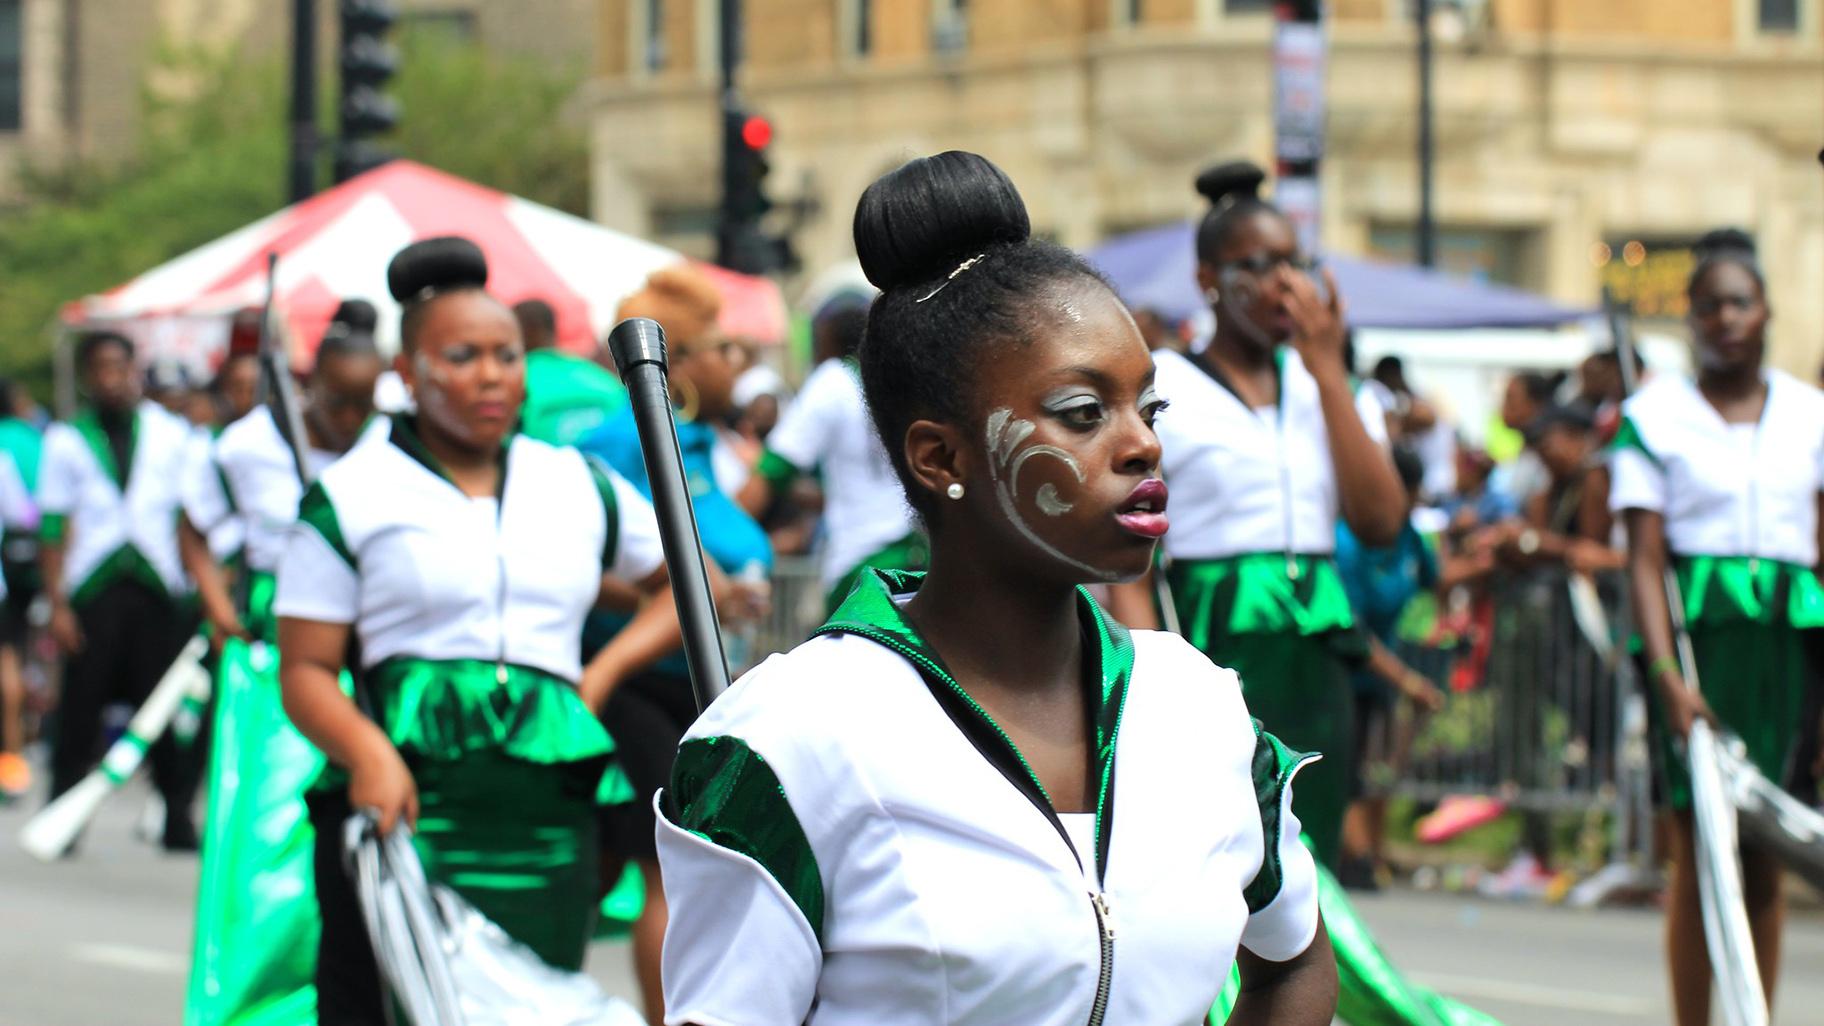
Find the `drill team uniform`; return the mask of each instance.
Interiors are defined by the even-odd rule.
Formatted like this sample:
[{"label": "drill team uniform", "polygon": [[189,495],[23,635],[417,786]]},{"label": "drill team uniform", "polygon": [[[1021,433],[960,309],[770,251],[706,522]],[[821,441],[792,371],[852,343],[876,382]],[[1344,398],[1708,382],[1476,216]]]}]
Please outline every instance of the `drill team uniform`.
[{"label": "drill team uniform", "polygon": [[812,372],[767,439],[758,470],[780,492],[802,473],[819,472],[825,489],[824,527],[827,533],[819,568],[828,610],[833,611],[869,567],[903,570],[922,570],[928,562],[928,544],[915,526],[903,489],[869,416],[855,361],[846,358],[826,360]]},{"label": "drill team uniform", "polygon": [[[184,513],[220,560],[217,538],[235,538],[237,610],[254,641],[226,640],[216,679],[207,811],[188,1006],[193,1019],[231,1025],[243,1021],[270,1024],[317,1022],[314,979],[319,931],[312,864],[314,839],[303,794],[323,768],[323,756],[293,727],[282,706],[272,604],[277,570],[304,491],[293,451],[268,407],[261,406],[203,443],[183,488]],[[306,450],[313,479],[340,456],[332,451]]]},{"label": "drill team uniform", "polygon": [[[1249,709],[1265,726],[1298,750],[1323,752],[1327,759],[1301,778],[1299,813],[1321,861],[1334,865],[1340,847],[1341,821],[1350,797],[1353,702],[1348,670],[1366,651],[1333,557],[1340,499],[1317,382],[1290,346],[1276,349],[1281,391],[1275,404],[1250,410],[1231,385],[1201,364],[1169,350],[1155,353],[1157,393],[1172,402],[1154,425],[1162,447],[1162,474],[1172,490],[1172,528],[1162,541],[1173,604],[1186,638],[1212,660],[1239,673]],[[1357,411],[1372,438],[1386,445],[1386,424],[1378,406],[1358,392]]]},{"label": "drill team uniform", "polygon": [[[615,745],[577,694],[584,618],[598,598],[604,572],[630,582],[644,580],[663,564],[652,508],[625,482],[576,452],[515,435],[500,451],[500,485],[495,495],[473,498],[462,492],[423,446],[411,418],[394,417],[384,432],[372,431],[305,493],[279,567],[275,615],[351,626],[360,654],[358,688],[413,774],[421,803],[416,842],[430,877],[454,887],[504,930],[556,967],[575,970],[582,964],[598,898],[596,802],[624,801],[631,792],[611,759]],[[379,991],[367,938],[341,865],[340,824],[348,812],[341,770],[330,769],[311,800],[318,836],[317,887],[324,916],[318,982],[325,1021],[377,1021]]]},{"label": "drill team uniform", "polygon": [[[40,470],[41,537],[48,543],[64,543],[63,588],[85,639],[81,651],[66,658],[52,765],[52,795],[60,794],[84,777],[98,756],[103,706],[114,699],[143,702],[187,640],[183,599],[189,588],[178,553],[177,520],[191,426],[153,403],[145,401],[111,425],[91,409],[47,428]],[[175,739],[168,733],[150,749],[153,776],[171,816],[186,816],[196,782]]]},{"label": "drill team uniform", "polygon": [[[1725,727],[1741,736],[1754,763],[1769,780],[1790,786],[1795,774],[1806,771],[1795,750],[1817,723],[1803,716],[1807,688],[1814,686],[1815,672],[1803,632],[1824,627],[1824,591],[1816,577],[1818,496],[1824,485],[1824,394],[1778,370],[1766,370],[1766,401],[1758,423],[1728,424],[1688,378],[1659,375],[1623,404],[1623,419],[1610,454],[1610,504],[1613,510],[1644,509],[1664,516],[1666,548],[1680,585],[1702,693]],[[1690,808],[1690,783],[1681,759],[1672,754],[1656,690],[1649,687],[1674,807]]]},{"label": "drill team uniform", "polygon": [[1171,633],[1125,631],[1081,592],[1078,601],[1092,739],[1093,813],[1059,815],[1014,744],[959,685],[900,610],[922,576],[871,570],[812,640],[758,666],[711,706],[682,743],[670,786],[658,797],[659,846],[672,913],[663,956],[668,1022],[721,1026],[868,1026],[1141,1023],[1181,1026],[1202,1022],[1228,977],[1239,945],[1269,960],[1289,960],[1309,946],[1318,923],[1315,862],[1300,844],[1288,784],[1305,761],[1251,722],[1236,679]]}]

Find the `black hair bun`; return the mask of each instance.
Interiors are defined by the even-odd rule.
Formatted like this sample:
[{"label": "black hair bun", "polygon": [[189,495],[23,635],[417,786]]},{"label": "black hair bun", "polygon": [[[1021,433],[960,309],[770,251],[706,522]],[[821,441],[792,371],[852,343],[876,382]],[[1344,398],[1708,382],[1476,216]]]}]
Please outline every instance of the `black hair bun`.
[{"label": "black hair bun", "polygon": [[1233,202],[1257,199],[1267,176],[1263,169],[1250,161],[1230,161],[1211,166],[1196,176],[1195,183],[1196,191],[1209,200],[1213,207],[1220,207]]},{"label": "black hair bun", "polygon": [[1754,238],[1745,231],[1738,228],[1720,228],[1705,233],[1694,246],[1694,251],[1700,259],[1722,254],[1739,255],[1754,259],[1757,248]]},{"label": "black hair bun", "polygon": [[363,299],[347,299],[342,302],[331,317],[330,325],[341,326],[347,334],[373,334],[378,324],[378,312],[372,303]]},{"label": "black hair bun", "polygon": [[867,279],[883,291],[927,283],[950,273],[962,262],[997,245],[1017,245],[1031,238],[1030,218],[1020,194],[1006,174],[988,159],[970,152],[950,151],[913,160],[876,180],[862,195],[855,213],[853,232],[858,257]]},{"label": "black hair bun", "polygon": [[401,250],[390,263],[387,274],[389,290],[393,298],[401,304],[409,304],[425,294],[463,288],[483,288],[488,280],[488,266],[482,251],[470,240],[457,236],[443,236],[418,241]]}]

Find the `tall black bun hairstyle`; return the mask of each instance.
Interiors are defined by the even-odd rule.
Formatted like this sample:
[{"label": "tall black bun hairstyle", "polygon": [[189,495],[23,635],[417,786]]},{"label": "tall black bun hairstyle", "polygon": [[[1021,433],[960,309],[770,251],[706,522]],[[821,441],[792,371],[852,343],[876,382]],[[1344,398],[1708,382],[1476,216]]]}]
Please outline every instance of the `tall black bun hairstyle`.
[{"label": "tall black bun hairstyle", "polygon": [[1062,291],[1089,288],[1112,294],[1107,282],[1076,253],[1048,241],[1033,239],[1027,208],[1009,177],[984,156],[953,150],[912,161],[875,181],[861,196],[854,218],[854,241],[864,273],[883,292],[868,310],[858,360],[869,412],[912,506],[930,523],[939,515],[936,498],[909,472],[904,443],[909,425],[920,418],[959,424],[967,418],[983,380],[982,363],[1012,347],[1033,344],[1056,323]]},{"label": "tall black bun hairstyle", "polygon": [[1758,261],[1756,243],[1752,235],[1739,228],[1725,227],[1706,232],[1692,248],[1696,261],[1687,286],[1687,297],[1693,295],[1704,277],[1718,264],[1731,264],[1744,268],[1754,279],[1765,297],[1765,280]]},{"label": "tall black bun hairstyle", "polygon": [[484,288],[488,279],[488,268],[485,256],[477,245],[468,239],[460,236],[445,236],[426,239],[413,243],[400,251],[390,263],[387,274],[389,290],[395,301],[408,306],[441,292],[470,288]]},{"label": "tall black bun hairstyle", "polygon": [[1196,253],[1201,262],[1212,265],[1222,262],[1220,255],[1234,231],[1250,217],[1261,212],[1277,213],[1277,209],[1259,196],[1267,175],[1261,167],[1249,161],[1227,161],[1210,166],[1197,176],[1194,182],[1195,189],[1212,204],[1200,223],[1196,237]]},{"label": "tall black bun hairstyle", "polygon": [[867,279],[884,292],[943,279],[964,261],[997,246],[1018,245],[1031,238],[1028,210],[1014,185],[1002,170],[981,155],[962,151],[949,151],[911,161],[877,180],[861,195],[852,227],[859,260]]},{"label": "tall black bun hairstyle", "polygon": [[1267,177],[1263,169],[1250,161],[1230,161],[1213,165],[1200,173],[1195,180],[1196,191],[1210,201],[1213,207],[1220,207],[1239,200],[1254,200],[1259,198],[1261,188]]}]

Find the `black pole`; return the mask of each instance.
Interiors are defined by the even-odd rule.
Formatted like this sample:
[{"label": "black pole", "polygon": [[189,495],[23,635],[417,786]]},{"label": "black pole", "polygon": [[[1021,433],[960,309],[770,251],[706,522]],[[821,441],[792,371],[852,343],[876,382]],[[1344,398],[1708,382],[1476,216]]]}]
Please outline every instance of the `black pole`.
[{"label": "black pole", "polygon": [[718,123],[722,148],[722,183],[717,230],[717,264],[726,267],[736,266],[736,252],[742,227],[739,214],[733,207],[740,185],[737,180],[739,155],[736,149],[742,143],[732,122],[741,108],[735,82],[741,43],[741,10],[739,0],[719,0],[719,102]]},{"label": "black pole", "polygon": [[1435,231],[1433,202],[1435,145],[1433,135],[1433,53],[1431,23],[1432,0],[1416,0],[1418,36],[1418,136],[1419,212],[1416,233],[1416,251],[1418,264],[1427,268],[1435,266]]},{"label": "black pole", "polygon": [[317,124],[317,45],[316,0],[293,0],[293,61],[290,124],[290,201],[294,203],[310,197],[316,192],[316,159],[319,142]]},{"label": "black pole", "polygon": [[628,392],[635,419],[678,614],[693,691],[700,712],[730,685],[715,607],[703,561],[701,545],[673,419],[667,376],[667,360],[663,330],[656,321],[637,317],[617,324],[608,337],[608,347]]}]

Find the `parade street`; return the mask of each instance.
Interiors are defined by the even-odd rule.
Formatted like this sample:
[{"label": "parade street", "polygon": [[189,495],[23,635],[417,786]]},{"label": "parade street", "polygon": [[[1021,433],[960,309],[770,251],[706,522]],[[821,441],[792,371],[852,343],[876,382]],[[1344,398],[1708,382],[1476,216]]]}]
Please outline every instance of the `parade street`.
[{"label": "parade street", "polygon": [[[25,811],[20,805],[0,810],[0,960],[6,983],[0,990],[0,1026],[170,1026],[180,1021],[189,956],[196,866],[194,859],[157,856],[132,836],[132,821],[145,799],[142,787],[108,805],[75,862],[41,866],[12,843]],[[1413,976],[1500,1018],[1507,1026],[1665,1023],[1669,1018],[1661,982],[1660,917],[1639,910],[1591,913],[1398,891],[1387,896],[1362,898],[1358,904],[1395,962]],[[1789,927],[1778,1022],[1813,1022],[1792,1010],[1824,1008],[1824,977],[1797,968],[1824,964],[1824,922],[1811,912],[1795,911]],[[616,994],[636,998],[626,945],[608,943],[592,951],[590,971]]]}]

